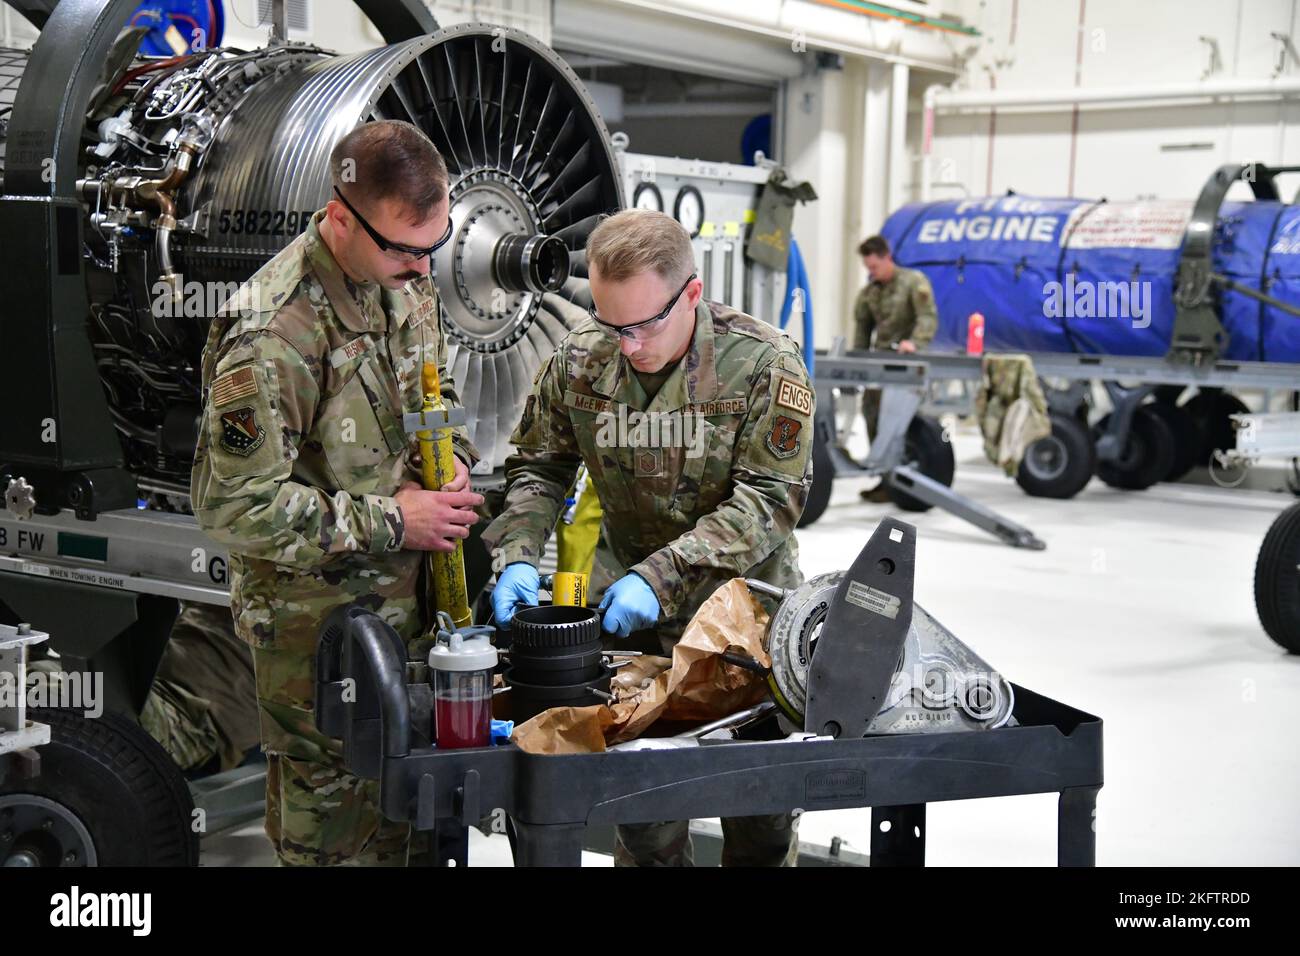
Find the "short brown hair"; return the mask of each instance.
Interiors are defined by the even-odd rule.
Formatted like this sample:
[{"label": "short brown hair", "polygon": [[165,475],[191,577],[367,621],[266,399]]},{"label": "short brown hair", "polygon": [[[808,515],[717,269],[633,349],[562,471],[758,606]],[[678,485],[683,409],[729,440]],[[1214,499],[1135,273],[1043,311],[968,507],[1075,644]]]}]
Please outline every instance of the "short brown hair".
[{"label": "short brown hair", "polygon": [[891,251],[889,244],[883,237],[877,235],[869,237],[862,241],[858,248],[859,255],[864,256],[872,255],[880,257],[889,256]]},{"label": "short brown hair", "polygon": [[444,159],[429,138],[411,123],[395,120],[378,120],[361,125],[344,136],[333,148],[330,159],[332,185],[339,188],[352,204],[370,207],[385,199],[397,201],[409,215],[409,221],[418,224],[427,220],[435,207],[448,193],[448,172]]},{"label": "short brown hair", "polygon": [[620,282],[651,269],[670,284],[683,282],[694,269],[694,252],[689,234],[675,219],[661,212],[644,209],[627,209],[606,218],[597,225],[587,240],[586,253],[589,266],[594,265],[603,279]]}]

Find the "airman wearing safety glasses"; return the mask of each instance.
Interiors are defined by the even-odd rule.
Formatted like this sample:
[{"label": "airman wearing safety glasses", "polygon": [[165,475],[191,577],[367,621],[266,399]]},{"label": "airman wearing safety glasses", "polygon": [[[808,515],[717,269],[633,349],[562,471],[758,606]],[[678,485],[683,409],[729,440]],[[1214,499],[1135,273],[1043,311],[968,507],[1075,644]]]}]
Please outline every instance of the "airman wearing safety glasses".
[{"label": "airman wearing safety glasses", "polygon": [[407,859],[411,828],[385,818],[378,808],[378,786],[344,770],[340,743],[316,731],[314,720],[314,659],[321,624],[335,608],[360,600],[393,627],[416,659],[431,616],[419,569],[426,551],[449,551],[468,535],[482,497],[470,490],[468,473],[477,456],[463,429],[455,430],[456,478],[440,491],[422,489],[414,439],[403,430],[402,413],[421,409],[423,363],[437,363],[446,405],[459,404],[446,365],[437,294],[430,279],[432,254],[451,237],[447,169],[434,145],[413,124],[378,120],[344,135],[331,153],[332,197],[306,230],[253,276],[212,324],[203,360],[204,416],[191,484],[193,511],[206,532],[229,549],[236,633],[252,647],[263,748],[268,755],[266,829],[282,862],[289,864],[400,863]]},{"label": "airman wearing safety glasses", "polygon": [[[777,329],[723,304],[704,300],[689,235],[672,217],[648,210],[628,210],[613,216],[593,229],[586,250],[593,303],[587,314],[557,297],[547,303],[558,311],[569,305],[576,326],[540,371],[512,439],[518,450],[506,463],[508,486],[503,513],[483,532],[500,573],[492,601],[498,624],[508,623],[518,606],[537,603],[538,561],[580,465],[585,464],[603,509],[602,541],[620,570],[602,598],[603,624],[613,640],[669,653],[700,604],[728,579],[751,576],[788,589],[802,583],[794,534],[811,479],[813,392],[797,345]],[[780,815],[724,821],[724,863],[774,866],[794,859],[792,818]],[[686,821],[618,827],[616,863],[673,866],[691,861]]]}]

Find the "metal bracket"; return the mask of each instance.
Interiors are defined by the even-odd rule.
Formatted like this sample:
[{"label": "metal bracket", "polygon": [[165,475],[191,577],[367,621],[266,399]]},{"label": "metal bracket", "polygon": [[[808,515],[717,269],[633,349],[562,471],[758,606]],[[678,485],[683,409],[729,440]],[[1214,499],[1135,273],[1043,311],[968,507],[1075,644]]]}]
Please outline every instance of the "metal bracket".
[{"label": "metal bracket", "polygon": [[[923,399],[929,374],[928,365],[912,362],[920,372],[919,383],[883,385],[878,430],[865,463],[857,462],[833,440],[824,445],[836,476],[856,474],[882,475],[889,484],[930,505],[939,507],[999,538],[1011,546],[1036,550],[1044,550],[1047,545],[1030,530],[919,472],[904,460],[906,432]],[[814,426],[819,428],[818,437],[835,435],[833,410],[823,405],[818,410]],[[874,376],[881,373],[879,369],[864,365],[862,376]]]},{"label": "metal bracket", "polygon": [[803,730],[836,738],[861,738],[885,702],[912,621],[916,528],[891,518],[882,521],[836,590],[809,666],[807,703]]},{"label": "metal bracket", "polygon": [[1211,291],[1213,242],[1220,207],[1231,186],[1238,181],[1249,183],[1256,200],[1276,200],[1280,199],[1273,176],[1276,170],[1262,163],[1235,163],[1220,166],[1201,189],[1186,228],[1175,283],[1174,298],[1176,310],[1169,357],[1188,360],[1195,364],[1215,360],[1227,346],[1229,338],[1219,318]]},{"label": "metal bracket", "polygon": [[1146,384],[1130,388],[1107,380],[1103,384],[1113,406],[1113,411],[1105,431],[1096,442],[1097,459],[1107,462],[1115,462],[1121,459],[1128,443],[1133,415],[1145,399],[1154,389],[1154,385]]},{"label": "metal bracket", "polygon": [[1203,81],[1215,73],[1220,72],[1223,65],[1219,45],[1217,39],[1209,36],[1201,35],[1198,40],[1209,47],[1209,58],[1208,65],[1200,77]]},{"label": "metal bracket", "polygon": [[1273,74],[1275,78],[1282,75],[1285,71],[1288,56],[1295,63],[1300,65],[1300,56],[1297,52],[1290,34],[1274,31],[1269,34],[1279,45],[1278,55]]},{"label": "metal bracket", "polygon": [[466,410],[462,407],[430,411],[406,412],[402,417],[403,430],[407,433],[413,433],[458,426],[466,424],[467,420]]},{"label": "metal bracket", "polygon": [[924,386],[887,386],[882,389],[880,412],[876,436],[872,436],[871,448],[863,468],[870,474],[884,474],[904,462],[905,442],[908,429],[920,406],[924,392]]},{"label": "metal bracket", "polygon": [[1225,452],[1230,458],[1252,462],[1264,458],[1287,458],[1300,457],[1300,411],[1262,414],[1235,414],[1230,417],[1236,429],[1236,447]]},{"label": "metal bracket", "polygon": [[26,715],[28,646],[46,641],[50,635],[42,631],[35,630],[28,624],[23,623],[13,626],[0,624],[0,755],[36,747],[48,743],[50,739],[49,725],[29,721]]}]

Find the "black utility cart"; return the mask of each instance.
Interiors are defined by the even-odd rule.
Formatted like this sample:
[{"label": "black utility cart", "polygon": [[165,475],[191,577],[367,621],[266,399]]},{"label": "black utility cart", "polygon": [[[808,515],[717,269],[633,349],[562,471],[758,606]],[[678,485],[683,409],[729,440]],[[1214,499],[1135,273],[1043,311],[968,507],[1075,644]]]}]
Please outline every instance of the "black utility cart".
[{"label": "black utility cart", "polygon": [[[805,735],[785,735],[774,715],[749,727],[741,739],[675,747],[567,755],[531,755],[512,745],[441,751],[429,746],[429,684],[409,682],[404,644],[380,618],[354,605],[333,616],[322,633],[318,673],[318,727],[344,741],[345,759],[355,774],[380,781],[384,814],[436,834],[438,863],[467,864],[467,829],[498,809],[509,816],[517,865],[579,866],[587,826],[865,807],[872,807],[871,865],[924,865],[926,804],[933,802],[1051,792],[1059,793],[1057,862],[1065,867],[1095,864],[1094,801],[1102,783],[1102,720],[1015,685],[1014,725],[988,730],[861,736],[884,700],[911,617],[915,528],[886,519],[851,568],[827,614],[809,671]],[[885,596],[881,601],[861,600],[863,594]]]}]

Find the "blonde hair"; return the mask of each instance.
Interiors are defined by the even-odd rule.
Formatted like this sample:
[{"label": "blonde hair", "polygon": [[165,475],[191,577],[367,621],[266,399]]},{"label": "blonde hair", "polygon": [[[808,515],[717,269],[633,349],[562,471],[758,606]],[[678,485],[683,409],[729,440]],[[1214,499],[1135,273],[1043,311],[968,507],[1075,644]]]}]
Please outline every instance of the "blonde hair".
[{"label": "blonde hair", "polygon": [[683,282],[694,269],[694,252],[689,234],[675,219],[661,212],[644,209],[627,209],[610,216],[599,223],[589,236],[586,246],[587,262],[598,270],[602,279],[619,283],[646,271],[653,271],[670,284]]}]

